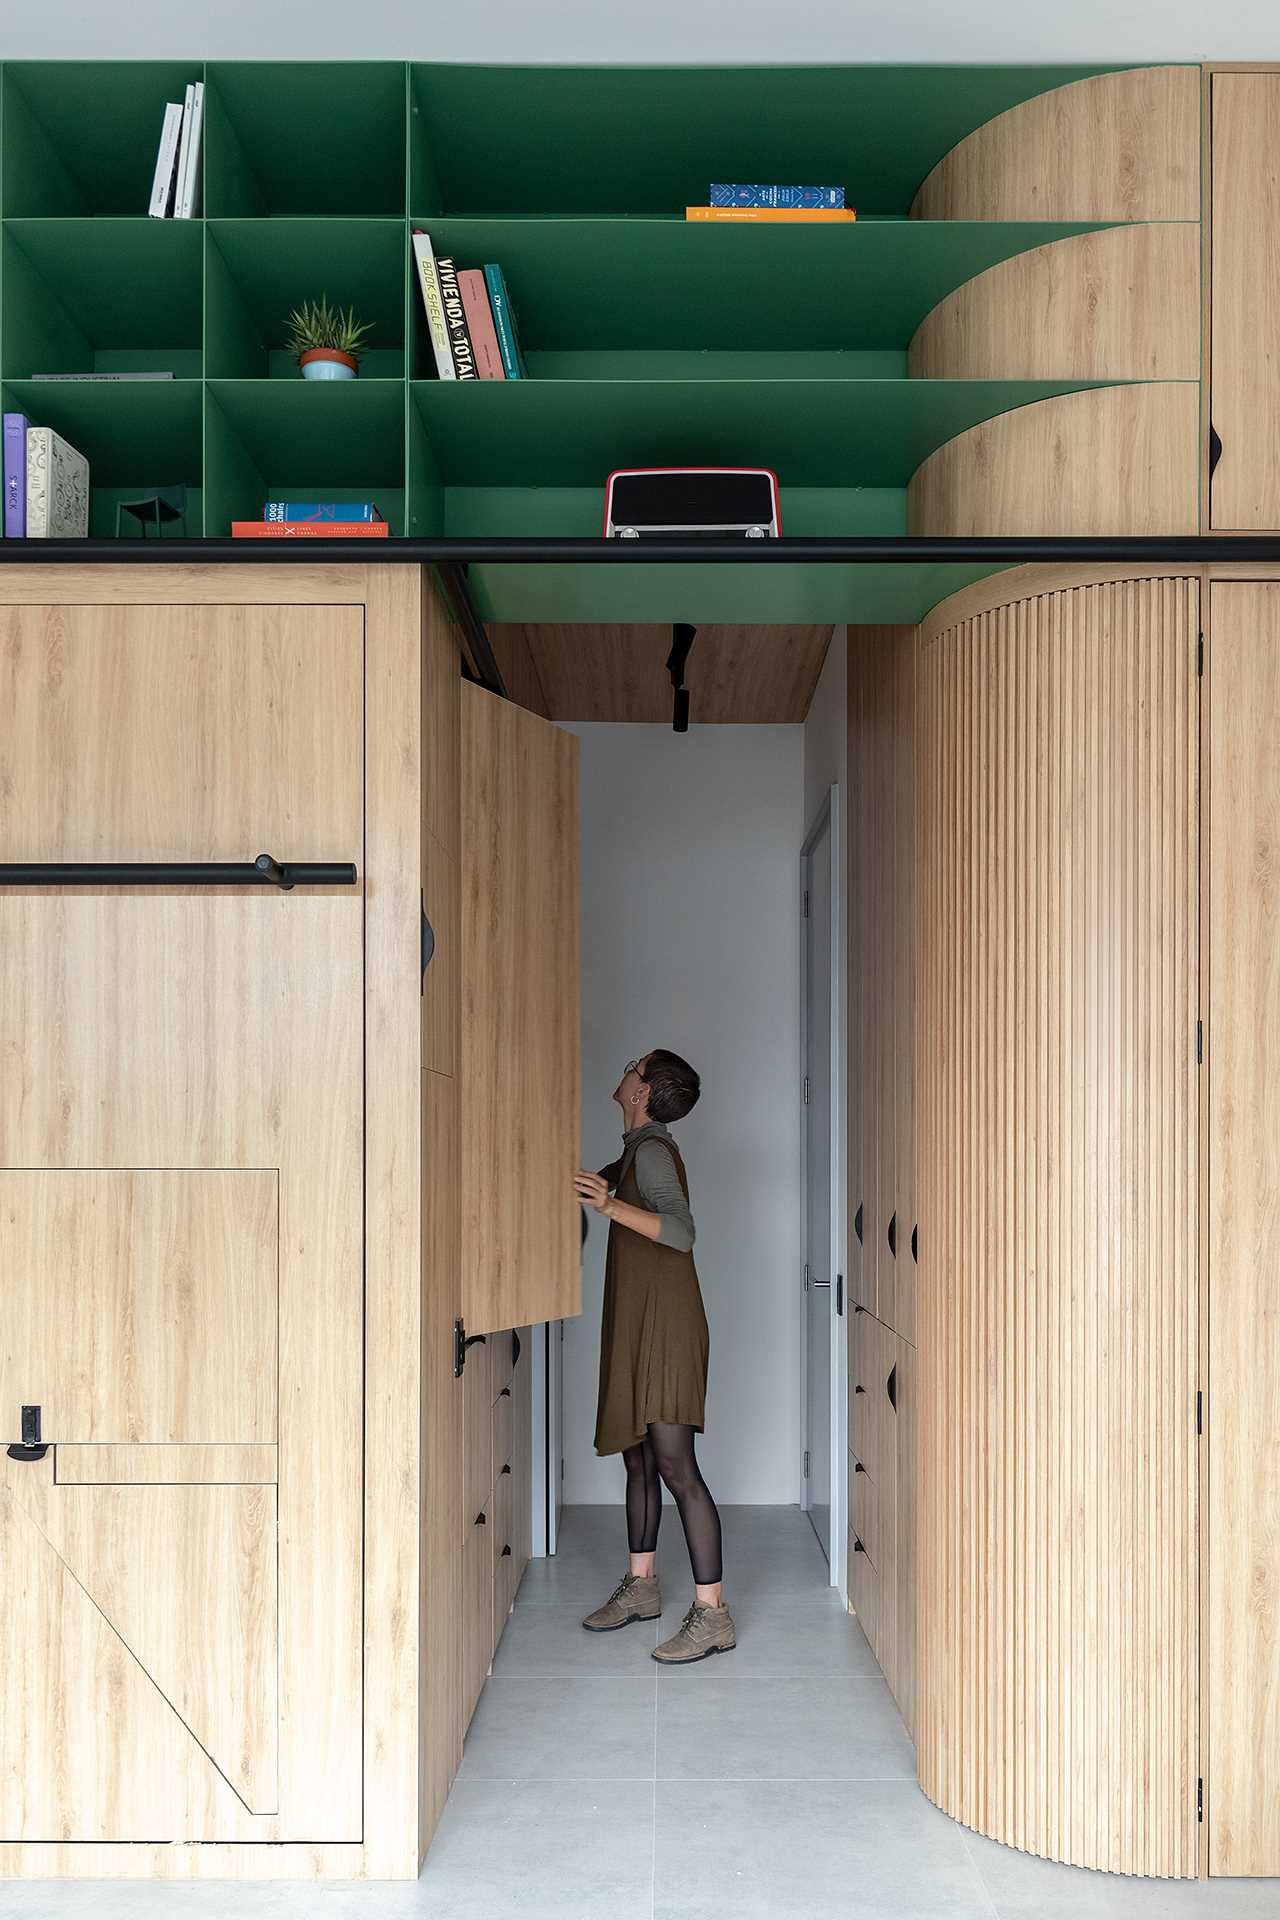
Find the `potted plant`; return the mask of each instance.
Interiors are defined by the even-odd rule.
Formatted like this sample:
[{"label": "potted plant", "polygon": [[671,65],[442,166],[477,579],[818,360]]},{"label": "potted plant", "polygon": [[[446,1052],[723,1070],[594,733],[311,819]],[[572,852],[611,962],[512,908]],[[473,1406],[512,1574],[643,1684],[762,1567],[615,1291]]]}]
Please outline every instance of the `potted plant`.
[{"label": "potted plant", "polygon": [[331,308],[325,296],[318,302],[305,302],[290,314],[290,332],[287,344],[300,366],[304,379],[344,380],[357,378],[359,361],[365,349],[365,338],[371,330],[371,323],[356,322],[352,309]]}]

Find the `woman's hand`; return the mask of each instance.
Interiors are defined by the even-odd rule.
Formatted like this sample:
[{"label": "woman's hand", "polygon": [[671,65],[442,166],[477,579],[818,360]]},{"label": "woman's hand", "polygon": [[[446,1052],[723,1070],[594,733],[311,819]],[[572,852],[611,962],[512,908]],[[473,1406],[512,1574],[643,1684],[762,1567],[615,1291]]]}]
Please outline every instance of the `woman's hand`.
[{"label": "woman's hand", "polygon": [[607,1214],[610,1202],[608,1183],[598,1174],[580,1169],[574,1178],[574,1188],[580,1200],[602,1214]]}]

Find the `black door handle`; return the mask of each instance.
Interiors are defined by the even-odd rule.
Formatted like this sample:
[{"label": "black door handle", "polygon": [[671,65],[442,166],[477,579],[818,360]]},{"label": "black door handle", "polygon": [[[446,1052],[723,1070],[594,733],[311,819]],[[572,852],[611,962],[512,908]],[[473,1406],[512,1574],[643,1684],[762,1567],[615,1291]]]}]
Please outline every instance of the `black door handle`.
[{"label": "black door handle", "polygon": [[892,1256],[896,1259],[896,1209],[889,1222],[887,1232],[887,1242]]},{"label": "black door handle", "polygon": [[863,1204],[859,1203],[854,1216],[854,1228],[859,1244],[863,1244]]},{"label": "black door handle", "polygon": [[911,1250],[913,1262],[918,1264],[918,1224],[913,1226],[911,1240]]}]

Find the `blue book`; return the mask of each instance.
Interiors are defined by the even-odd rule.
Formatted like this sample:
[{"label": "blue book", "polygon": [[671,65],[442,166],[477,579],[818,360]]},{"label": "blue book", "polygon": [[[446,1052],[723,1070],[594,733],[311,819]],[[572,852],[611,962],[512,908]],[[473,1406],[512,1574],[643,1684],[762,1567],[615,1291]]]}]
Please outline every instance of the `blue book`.
[{"label": "blue book", "polygon": [[26,416],[17,412],[4,412],[3,419],[4,536],[11,538],[23,538],[26,531],[26,440],[28,421]]},{"label": "blue book", "polygon": [[802,186],[714,183],[709,188],[710,204],[714,207],[759,207],[764,208],[843,209],[845,205],[845,190],[843,186]]},{"label": "blue book", "polygon": [[527,377],[505,280],[500,267],[493,264],[485,264],[484,273],[506,379]]},{"label": "blue book", "polygon": [[269,501],[264,504],[263,519],[269,522],[339,521],[346,522],[375,521],[382,517],[372,502],[315,502]]}]

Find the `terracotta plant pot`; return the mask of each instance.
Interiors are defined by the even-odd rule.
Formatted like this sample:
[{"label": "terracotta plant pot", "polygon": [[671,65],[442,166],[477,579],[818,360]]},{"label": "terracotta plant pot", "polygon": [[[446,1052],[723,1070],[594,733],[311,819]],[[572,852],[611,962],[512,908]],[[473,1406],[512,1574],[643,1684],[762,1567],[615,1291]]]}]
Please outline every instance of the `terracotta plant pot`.
[{"label": "terracotta plant pot", "polygon": [[351,355],[335,349],[315,348],[305,351],[300,357],[299,362],[304,379],[319,380],[344,380],[357,378],[358,363]]}]

